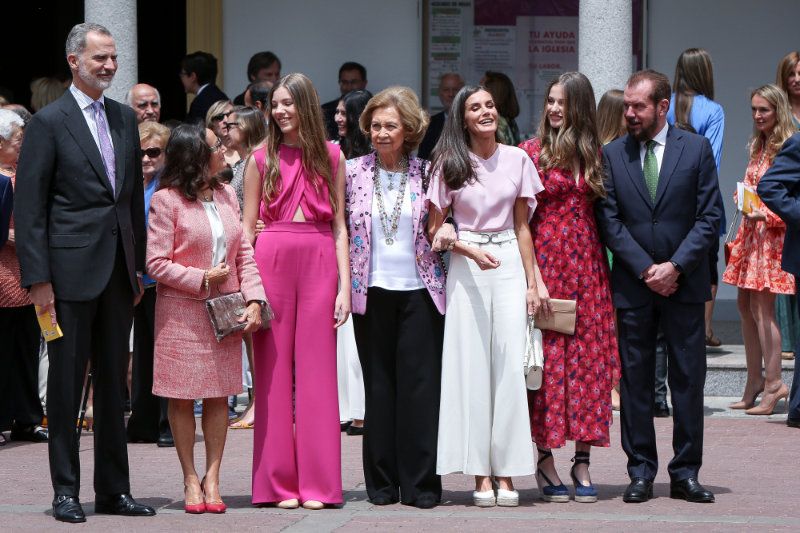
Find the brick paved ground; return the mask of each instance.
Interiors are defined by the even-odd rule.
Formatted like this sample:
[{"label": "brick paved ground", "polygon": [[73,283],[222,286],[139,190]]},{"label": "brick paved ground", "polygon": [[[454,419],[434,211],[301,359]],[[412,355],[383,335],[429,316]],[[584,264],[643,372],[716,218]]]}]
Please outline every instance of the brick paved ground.
[{"label": "brick paved ground", "polygon": [[[615,422],[611,447],[593,452],[592,474],[601,496],[597,504],[541,502],[532,477],[516,479],[523,505],[516,509],[478,509],[471,506],[472,479],[458,474],[444,478],[444,504],[428,512],[405,506],[375,507],[366,502],[360,463],[360,437],[343,437],[343,480],[346,502],[342,508],[315,511],[254,508],[249,504],[252,433],[245,430],[230,432],[222,473],[222,494],[230,509],[226,515],[189,516],[182,512],[181,476],[174,450],[141,444],[129,446],[133,493],[138,499],[158,508],[157,517],[135,519],[93,515],[93,494],[91,488],[93,453],[91,434],[81,441],[84,487],[82,495],[89,522],[80,526],[58,524],[51,516],[46,445],[12,443],[0,449],[0,530],[49,530],[53,529],[179,531],[259,530],[264,531],[392,531],[397,529],[431,531],[535,530],[619,531],[624,528],[634,531],[800,531],[800,509],[797,498],[800,487],[800,430],[785,427],[785,414],[755,419],[729,416],[721,407],[727,400],[709,399],[706,412],[705,461],[700,480],[717,494],[717,503],[710,505],[691,504],[668,498],[668,478],[663,465],[655,484],[655,499],[643,505],[623,504],[620,496],[627,482],[624,455],[619,445],[619,424]],[[660,457],[670,458],[671,419],[656,419]],[[555,452],[561,476],[567,481],[570,449]],[[202,448],[197,448],[197,462],[203,461]]]}]

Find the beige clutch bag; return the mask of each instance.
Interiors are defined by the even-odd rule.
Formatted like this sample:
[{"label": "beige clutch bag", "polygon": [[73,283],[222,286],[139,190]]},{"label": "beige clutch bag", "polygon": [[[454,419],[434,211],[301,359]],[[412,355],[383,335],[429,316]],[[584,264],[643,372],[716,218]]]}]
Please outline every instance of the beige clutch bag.
[{"label": "beige clutch bag", "polygon": [[570,335],[574,334],[576,319],[576,300],[551,299],[550,303],[553,311],[548,319],[544,319],[539,312],[535,317],[535,324],[537,329],[554,331]]}]

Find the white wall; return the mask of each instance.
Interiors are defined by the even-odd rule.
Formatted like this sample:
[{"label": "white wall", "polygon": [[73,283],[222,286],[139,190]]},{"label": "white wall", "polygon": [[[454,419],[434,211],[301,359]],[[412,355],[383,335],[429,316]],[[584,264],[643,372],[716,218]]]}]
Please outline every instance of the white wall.
[{"label": "white wall", "polygon": [[[720,176],[720,184],[729,224],[733,213],[732,195],[737,181],[742,179],[747,163],[746,145],[752,131],[749,96],[752,90],[766,83],[774,83],[778,61],[788,52],[800,48],[797,25],[800,15],[800,2],[796,0],[772,0],[765,2],[749,0],[649,0],[647,30],[647,66],[665,73],[672,81],[676,61],[680,53],[687,48],[700,47],[709,51],[713,60],[715,79],[715,100],[723,106],[726,118]],[[737,296],[734,287],[721,283],[717,299],[732,300]],[[723,302],[718,317],[736,319],[735,309]],[[720,252],[720,272],[725,268]]]},{"label": "white wall", "polygon": [[257,51],[270,50],[282,61],[282,74],[301,71],[312,79],[323,103],[339,96],[338,69],[346,61],[356,61],[365,66],[368,73],[368,89],[374,93],[390,85],[406,85],[421,94],[421,55],[422,43],[421,0],[260,0],[223,0],[223,43],[225,92],[232,98],[243,91],[247,84],[246,67],[249,57]]}]

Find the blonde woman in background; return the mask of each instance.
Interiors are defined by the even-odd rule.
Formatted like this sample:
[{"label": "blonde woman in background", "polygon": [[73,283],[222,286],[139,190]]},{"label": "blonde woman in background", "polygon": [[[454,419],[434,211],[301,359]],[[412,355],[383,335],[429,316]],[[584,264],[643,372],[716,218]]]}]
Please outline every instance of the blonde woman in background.
[{"label": "blonde woman in background", "polygon": [[[781,258],[786,226],[780,218],[763,205],[755,207],[750,213],[742,214],[743,220],[736,236],[728,265],[723,275],[723,281],[738,288],[737,303],[741,317],[748,374],[742,400],[729,406],[733,409],[745,409],[748,415],[770,415],[780,399],[788,397],[789,389],[781,380],[780,334],[775,318],[775,294],[793,294],[795,290],[795,279],[781,268]],[[749,150],[750,158],[744,179],[745,185],[755,188],[785,141],[795,133],[788,101],[784,92],[776,85],[764,85],[751,93],[751,105],[754,128]],[[761,404],[755,406],[756,399],[763,392]],[[762,359],[766,375],[762,376]]]},{"label": "blonde woman in background", "polygon": [[49,77],[41,77],[32,81],[30,86],[31,90],[31,108],[35,113],[50,103],[58,99],[66,90],[62,82],[55,78]]}]

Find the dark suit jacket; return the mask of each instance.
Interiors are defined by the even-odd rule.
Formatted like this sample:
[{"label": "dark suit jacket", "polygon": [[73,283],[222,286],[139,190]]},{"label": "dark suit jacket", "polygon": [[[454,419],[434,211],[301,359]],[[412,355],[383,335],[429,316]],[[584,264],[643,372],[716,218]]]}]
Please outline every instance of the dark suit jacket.
[{"label": "dark suit jacket", "polygon": [[757,188],[757,193],[766,206],[780,217],[785,222],[787,227],[782,256],[782,270],[800,277],[800,133],[796,133],[785,142],[781,150],[776,156],[772,165],[761,178]]},{"label": "dark suit jacket", "polygon": [[429,126],[423,139],[419,147],[417,157],[429,160],[433,149],[442,133],[445,120],[445,113],[442,111],[432,116],[430,122]]},{"label": "dark suit jacket", "polygon": [[328,140],[334,140],[338,139],[338,127],[335,122],[335,114],[338,103],[341,98],[337,98],[337,99],[321,104]]},{"label": "dark suit jacket", "polygon": [[10,177],[0,174],[0,249],[4,246],[8,239],[10,220],[13,208],[13,190]]},{"label": "dark suit jacket", "polygon": [[134,293],[138,293],[136,271],[144,271],[145,249],[144,203],[140,145],[135,114],[131,108],[106,98],[105,107],[115,153],[116,179],[116,199],[107,176],[101,155],[77,102],[69,90],[56,101],[36,113],[27,126],[18,164],[15,198],[15,222],[22,286],[27,287],[40,282],[51,282],[57,299],[72,301],[86,301],[96,298],[108,284],[114,266],[119,240],[124,251],[125,263]]},{"label": "dark suit jacket", "polygon": [[191,123],[201,123],[205,125],[206,115],[210,107],[219,100],[228,100],[228,96],[215,85],[212,82],[195,97],[191,104],[186,118],[186,122]]},{"label": "dark suit jacket", "polygon": [[641,273],[654,263],[675,261],[683,272],[678,280],[679,288],[670,298],[683,303],[700,303],[710,299],[710,281],[708,259],[708,248],[716,242],[721,217],[716,167],[709,142],[705,137],[669,127],[654,204],[651,200],[644,181],[638,141],[627,135],[603,147],[607,197],[596,202],[596,214],[605,244],[614,254],[612,285],[614,305],[619,308],[633,308],[647,304],[656,294],[649,289],[640,277]]}]

